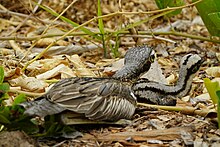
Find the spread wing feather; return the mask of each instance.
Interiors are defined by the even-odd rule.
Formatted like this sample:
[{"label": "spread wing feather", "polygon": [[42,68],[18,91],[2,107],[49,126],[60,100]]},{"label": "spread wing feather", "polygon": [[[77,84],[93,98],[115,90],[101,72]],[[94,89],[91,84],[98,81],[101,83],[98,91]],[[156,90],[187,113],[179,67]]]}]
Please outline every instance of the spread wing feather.
[{"label": "spread wing feather", "polygon": [[[107,78],[85,78],[74,77],[76,78],[64,79],[57,83],[50,89],[48,93],[44,95],[47,100],[46,106],[41,102],[41,108],[46,108],[42,110],[48,111],[47,114],[50,114],[54,112],[59,112],[54,110],[56,107],[63,108],[58,110],[69,110],[74,112],[79,113],[85,114],[85,116],[91,119],[96,120],[109,120],[113,121],[122,118],[131,118],[135,110],[136,104],[136,98],[131,93],[130,86],[124,84],[119,81]],[[37,109],[35,115],[39,113],[42,116],[41,110]],[[29,107],[29,110],[33,111],[37,107]]]}]

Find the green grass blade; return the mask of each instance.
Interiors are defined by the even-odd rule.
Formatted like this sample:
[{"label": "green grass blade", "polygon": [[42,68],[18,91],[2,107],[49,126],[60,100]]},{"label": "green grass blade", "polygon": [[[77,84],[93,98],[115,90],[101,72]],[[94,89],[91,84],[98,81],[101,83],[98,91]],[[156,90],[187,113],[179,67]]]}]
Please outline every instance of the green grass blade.
[{"label": "green grass blade", "polygon": [[26,95],[24,94],[18,94],[20,95],[16,96],[15,100],[14,98],[13,106],[14,106],[26,101]]},{"label": "green grass blade", "polygon": [[[88,29],[84,27],[82,27],[79,29],[88,35],[93,37],[99,40],[102,40],[102,38],[93,32]],[[56,17],[60,15],[53,10],[45,6],[41,5],[38,6],[40,7],[46,11],[54,16],[56,16]],[[69,23],[70,24],[74,27],[76,27],[80,25],[63,16],[59,16],[61,17],[59,18],[65,22]]]},{"label": "green grass blade", "polygon": [[[220,36],[220,30],[218,28],[219,26],[218,21],[219,19],[212,18],[217,16],[215,15],[217,14],[214,14],[214,16],[210,13],[217,13],[220,12],[220,1],[218,0],[205,0],[201,1],[202,2],[196,4],[196,7],[205,25],[209,32],[212,36]],[[193,0],[193,2],[197,1],[199,0]],[[216,25],[217,23],[217,27]],[[209,16],[210,15],[212,16]]]},{"label": "green grass blade", "polygon": [[220,91],[219,89],[216,93],[216,94],[218,97],[217,110],[218,126],[219,130],[220,128]]},{"label": "green grass blade", "polygon": [[4,70],[3,66],[0,66],[0,84],[2,84],[4,80]]},{"label": "green grass blade", "polygon": [[[104,28],[104,26],[102,18],[100,18],[98,19],[98,23],[99,29],[101,34],[104,34],[105,33]],[[101,0],[98,0],[98,16],[102,16],[101,5]]]},{"label": "green grass blade", "polygon": [[220,90],[220,88],[218,82],[211,82],[211,80],[207,78],[204,78],[204,83],[207,90],[209,94],[209,95],[211,98],[214,104],[217,104],[218,100],[218,96],[216,95],[216,91],[219,90]]},{"label": "green grass blade", "polygon": [[111,49],[113,54],[114,54],[114,57],[119,57],[119,52],[118,51],[120,40],[119,42],[119,37],[118,34],[115,38],[115,43],[114,48],[110,42],[109,44]]},{"label": "green grass blade", "polygon": [[[102,36],[102,41],[104,52],[104,57],[107,57],[107,52],[105,44],[105,32],[104,28],[103,19],[101,18],[98,19],[98,24],[100,32]],[[97,14],[98,16],[102,16],[101,4],[101,0],[99,0],[97,1],[98,5],[98,10]]]}]

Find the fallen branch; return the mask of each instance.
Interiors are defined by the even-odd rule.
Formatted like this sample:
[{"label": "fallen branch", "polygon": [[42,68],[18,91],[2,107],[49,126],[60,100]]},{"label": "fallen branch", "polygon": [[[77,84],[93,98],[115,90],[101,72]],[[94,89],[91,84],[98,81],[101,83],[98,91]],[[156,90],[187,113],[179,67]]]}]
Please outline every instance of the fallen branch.
[{"label": "fallen branch", "polygon": [[158,109],[170,111],[177,111],[183,113],[181,114],[192,115],[198,115],[204,117],[205,117],[209,114],[212,113],[212,116],[215,115],[217,116],[217,112],[215,110],[211,109],[207,109],[197,110],[196,108],[192,107],[184,107],[172,106],[168,106],[154,105],[142,103],[138,103],[139,106],[144,106],[149,108]]},{"label": "fallen branch", "polygon": [[172,128],[161,130],[153,130],[134,132],[122,132],[111,134],[105,135],[101,134],[95,137],[91,135],[87,134],[84,135],[83,140],[88,139],[96,140],[101,141],[124,141],[130,139],[135,141],[139,141],[156,140],[169,141],[183,138],[180,136],[184,134],[182,133],[188,133],[192,135],[193,137],[192,132],[195,130],[194,127],[180,127]]}]

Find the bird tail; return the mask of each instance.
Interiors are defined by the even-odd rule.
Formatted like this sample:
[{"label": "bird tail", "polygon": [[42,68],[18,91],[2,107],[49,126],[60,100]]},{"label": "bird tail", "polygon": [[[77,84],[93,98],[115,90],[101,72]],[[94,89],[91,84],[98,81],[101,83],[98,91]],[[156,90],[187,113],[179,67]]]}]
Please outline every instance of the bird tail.
[{"label": "bird tail", "polygon": [[48,115],[51,115],[59,113],[65,110],[65,109],[57,104],[51,102],[44,98],[38,100],[27,102],[26,102],[19,104],[21,106],[25,108],[26,109],[24,113],[26,115],[31,116],[35,116],[44,117]]}]

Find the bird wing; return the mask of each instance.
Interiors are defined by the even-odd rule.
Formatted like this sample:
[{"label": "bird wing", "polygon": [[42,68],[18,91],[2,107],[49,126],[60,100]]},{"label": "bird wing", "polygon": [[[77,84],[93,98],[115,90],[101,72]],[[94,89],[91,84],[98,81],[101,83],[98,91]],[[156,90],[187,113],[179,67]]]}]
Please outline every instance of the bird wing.
[{"label": "bird wing", "polygon": [[119,81],[107,78],[89,78],[91,77],[83,78],[76,77],[74,78],[66,79],[62,80],[53,86],[50,90],[45,96],[48,100],[61,106],[69,110],[79,113],[83,113],[91,119],[100,120],[116,120],[120,118],[128,118],[132,116],[134,112],[136,104],[136,99],[131,90],[129,86],[124,84]]}]

